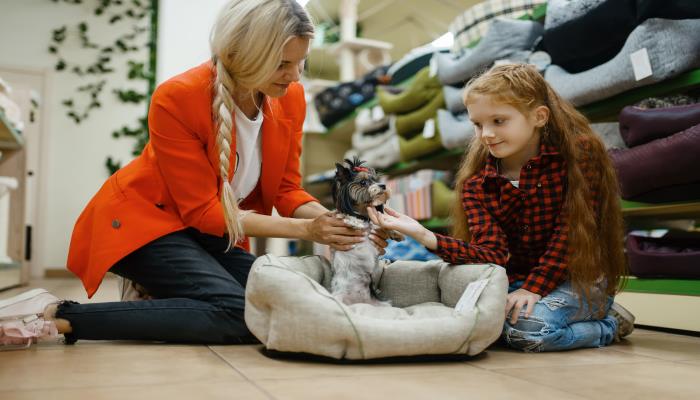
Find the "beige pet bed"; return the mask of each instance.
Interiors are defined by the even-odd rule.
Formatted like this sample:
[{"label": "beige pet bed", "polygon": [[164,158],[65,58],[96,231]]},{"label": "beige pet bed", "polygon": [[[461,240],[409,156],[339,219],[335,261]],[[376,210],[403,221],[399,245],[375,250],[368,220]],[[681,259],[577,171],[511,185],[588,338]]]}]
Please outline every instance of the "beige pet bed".
[{"label": "beige pet bed", "polygon": [[[267,255],[257,259],[253,265],[246,288],[245,320],[252,333],[270,350],[308,353],[340,359],[357,360],[401,356],[451,354],[477,355],[497,339],[502,331],[508,280],[502,267],[490,264],[452,266],[441,261],[420,262],[408,261],[395,262],[385,269],[379,285],[382,299],[391,300],[393,307],[377,307],[366,304],[343,305],[328,292],[332,274],[329,262],[324,258],[316,256],[300,257],[279,257]],[[460,312],[454,310],[469,283],[484,280],[485,286],[474,306]]]}]

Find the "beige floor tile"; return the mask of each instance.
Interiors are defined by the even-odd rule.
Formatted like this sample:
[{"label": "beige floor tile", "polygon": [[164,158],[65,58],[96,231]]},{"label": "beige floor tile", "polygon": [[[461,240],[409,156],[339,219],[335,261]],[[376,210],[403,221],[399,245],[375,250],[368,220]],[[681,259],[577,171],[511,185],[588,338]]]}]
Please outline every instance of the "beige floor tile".
[{"label": "beige floor tile", "polygon": [[255,382],[278,399],[283,400],[301,399],[305,400],[322,399],[344,400],[345,399],[379,400],[394,399],[408,400],[415,399],[436,399],[443,400],[460,399],[511,399],[522,398],[525,392],[530,399],[582,399],[581,397],[558,390],[461,364],[449,371],[418,374],[405,374],[340,377],[323,377],[312,379],[266,380]]},{"label": "beige floor tile", "polygon": [[616,351],[624,352],[666,360],[673,361],[700,359],[700,337],[696,337],[663,333],[650,335],[641,335],[614,345]]},{"label": "beige floor tile", "polygon": [[12,373],[0,373],[0,389],[5,390],[17,390],[63,388],[79,388],[83,387],[183,383],[198,382],[204,380],[219,380],[242,381],[242,377],[205,346],[194,346],[155,344],[110,343],[98,342],[69,346],[54,344],[27,349],[0,353],[0,365],[11,367]]},{"label": "beige floor tile", "polygon": [[532,383],[551,386],[565,391],[597,400],[623,400],[696,399],[700,398],[700,388],[697,381],[700,376],[700,366],[663,361],[648,363],[640,363],[586,366],[571,366],[564,368],[523,368],[498,370],[499,373],[520,378]]},{"label": "beige floor tile", "polygon": [[251,383],[246,381],[205,381],[193,383],[171,383],[164,385],[152,385],[130,386],[120,385],[116,387],[99,387],[64,389],[56,389],[34,390],[15,392],[0,391],[0,397],[5,399],[20,400],[33,400],[40,399],[63,400],[89,399],[94,400],[149,400],[198,399],[215,400],[219,399],[226,400],[234,399],[257,400],[271,399],[266,394]]},{"label": "beige floor tile", "polygon": [[510,368],[560,366],[577,365],[610,364],[637,362],[651,362],[658,361],[658,359],[625,352],[619,352],[614,349],[618,346],[614,345],[602,348],[581,349],[563,352],[537,353],[526,353],[502,347],[492,347],[470,365],[485,369],[491,369]]},{"label": "beige floor tile", "polygon": [[442,371],[449,371],[461,365],[468,365],[471,361],[467,361],[413,362],[406,362],[347,364],[337,364],[315,360],[297,360],[268,357],[260,353],[261,346],[209,346],[241,373],[251,380],[268,379],[288,379],[375,375],[381,374],[430,373]]}]

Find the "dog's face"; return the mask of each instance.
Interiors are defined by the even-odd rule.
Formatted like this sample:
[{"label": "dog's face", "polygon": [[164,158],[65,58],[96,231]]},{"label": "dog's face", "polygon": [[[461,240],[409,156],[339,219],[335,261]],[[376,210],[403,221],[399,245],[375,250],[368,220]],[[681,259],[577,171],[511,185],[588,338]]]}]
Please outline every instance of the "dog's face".
[{"label": "dog's face", "polygon": [[381,183],[374,169],[364,166],[364,161],[354,158],[352,161],[347,159],[341,164],[337,163],[335,176],[332,189],[333,200],[337,211],[347,215],[358,214],[367,218],[367,207],[375,207],[379,212],[383,212],[383,206],[389,198],[389,193],[386,189],[385,185]]}]

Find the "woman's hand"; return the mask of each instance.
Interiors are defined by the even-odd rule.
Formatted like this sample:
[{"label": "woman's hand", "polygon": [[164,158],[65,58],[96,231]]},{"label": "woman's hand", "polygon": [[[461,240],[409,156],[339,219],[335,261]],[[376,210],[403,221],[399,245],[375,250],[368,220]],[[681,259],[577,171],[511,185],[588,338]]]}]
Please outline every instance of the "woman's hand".
[{"label": "woman's hand", "polygon": [[541,298],[542,296],[521,288],[512,292],[507,295],[507,302],[505,311],[507,319],[510,312],[510,324],[515,325],[524,306],[527,306],[524,317],[529,318],[533,310],[535,305]]},{"label": "woman's hand", "polygon": [[348,225],[333,212],[328,212],[308,221],[307,230],[306,239],[322,244],[326,244],[339,251],[346,251],[352,249],[354,245],[363,241],[364,233],[360,230],[355,229]]},{"label": "woman's hand", "polygon": [[386,230],[394,230],[406,235],[410,236],[417,240],[421,241],[420,238],[426,229],[417,221],[386,206],[384,208],[384,213],[379,213],[373,207],[368,207],[368,214],[373,223]]},{"label": "woman's hand", "polygon": [[378,250],[380,255],[385,254],[385,248],[388,244],[386,240],[389,236],[385,230],[381,228],[373,229],[372,230],[369,236],[370,239]]}]

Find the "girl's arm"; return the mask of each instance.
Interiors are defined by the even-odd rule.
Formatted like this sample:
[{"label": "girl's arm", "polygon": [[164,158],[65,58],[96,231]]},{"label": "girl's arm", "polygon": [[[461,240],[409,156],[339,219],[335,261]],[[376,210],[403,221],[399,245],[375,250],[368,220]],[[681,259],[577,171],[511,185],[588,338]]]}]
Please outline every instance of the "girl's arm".
[{"label": "girl's arm", "polygon": [[463,193],[463,204],[465,205],[471,238],[470,242],[434,233],[423,227],[420,223],[409,217],[387,207],[384,214],[377,213],[373,208],[367,209],[373,222],[387,229],[392,229],[411,237],[446,261],[455,264],[482,262],[505,265],[509,256],[506,236],[475,193],[466,189]]}]

